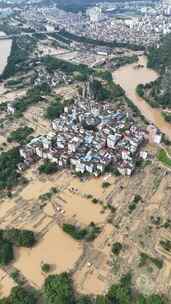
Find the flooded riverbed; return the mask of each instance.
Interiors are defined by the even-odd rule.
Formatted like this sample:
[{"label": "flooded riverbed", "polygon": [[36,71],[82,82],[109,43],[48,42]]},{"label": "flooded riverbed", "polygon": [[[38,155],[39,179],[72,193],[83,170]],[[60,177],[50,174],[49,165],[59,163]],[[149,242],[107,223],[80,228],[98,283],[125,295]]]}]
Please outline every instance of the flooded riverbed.
[{"label": "flooded riverbed", "polygon": [[[2,73],[7,63],[8,55],[9,57],[11,49],[12,41],[13,40],[7,39],[3,39],[5,40],[0,40],[0,74]],[[6,35],[2,32],[0,32],[0,36]]]},{"label": "flooded riverbed", "polygon": [[161,112],[159,109],[153,108],[146,102],[136,94],[136,89],[137,85],[141,83],[144,84],[153,81],[158,78],[158,74],[154,71],[150,69],[147,68],[147,59],[145,56],[141,56],[140,55],[138,64],[145,66],[143,68],[135,69],[136,64],[132,64],[124,66],[117,70],[113,73],[113,78],[116,83],[120,84],[121,87],[125,90],[127,97],[131,99],[133,102],[139,109],[149,122],[151,122],[157,126],[161,131],[161,132],[165,134],[171,139],[171,124],[167,123],[164,119],[161,114]]}]

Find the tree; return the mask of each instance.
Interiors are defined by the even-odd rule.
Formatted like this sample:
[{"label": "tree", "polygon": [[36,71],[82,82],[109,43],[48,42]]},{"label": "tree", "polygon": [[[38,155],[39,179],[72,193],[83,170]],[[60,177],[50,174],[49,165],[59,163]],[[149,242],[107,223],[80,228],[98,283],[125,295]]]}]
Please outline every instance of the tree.
[{"label": "tree", "polygon": [[17,171],[17,165],[20,163],[21,159],[19,152],[20,151],[16,148],[14,148],[12,149],[7,151],[0,154],[0,190],[3,189],[10,189],[18,183],[20,175],[19,174]]},{"label": "tree", "polygon": [[59,101],[55,101],[57,102],[52,102],[48,108],[47,109],[46,115],[45,115],[47,119],[51,120],[55,120],[54,119],[59,117],[63,112],[64,108],[63,104]]},{"label": "tree", "polygon": [[113,285],[109,290],[108,295],[107,293],[107,297],[109,301],[109,303],[111,303],[112,304],[116,302],[116,304],[128,304],[132,303],[131,301],[131,297],[130,290],[122,286],[120,285],[122,284],[117,284],[119,285]]},{"label": "tree", "polygon": [[16,130],[11,132],[9,138],[8,136],[8,141],[10,142],[15,141],[22,144],[25,143],[26,140],[29,135],[34,131],[33,128],[32,128],[25,126],[26,127],[19,128]]},{"label": "tree", "polygon": [[45,281],[44,291],[47,303],[48,304],[73,304],[74,302],[74,293],[71,280],[69,274],[65,273],[63,273],[59,275],[50,275]]},{"label": "tree", "polygon": [[23,288],[19,286],[12,288],[11,294],[9,300],[9,304],[36,304],[37,302],[37,301],[34,295],[31,293],[27,291]]},{"label": "tree", "polygon": [[136,304],[147,304],[146,301],[145,297],[143,295],[139,295],[137,300]]},{"label": "tree", "polygon": [[96,297],[95,304],[109,304],[109,302],[106,296],[100,295],[99,295]]},{"label": "tree", "polygon": [[119,255],[121,250],[122,250],[122,244],[118,242],[117,242],[113,244],[112,247],[112,253],[116,255]]},{"label": "tree", "polygon": [[3,239],[10,241],[13,244],[17,246],[26,247],[32,247],[35,243],[36,242],[35,237],[33,232],[29,230],[22,230],[11,228],[13,229],[3,230],[2,231],[3,235]]},{"label": "tree", "polygon": [[50,265],[46,263],[42,265],[41,268],[41,269],[44,273],[48,273],[50,270]]},{"label": "tree", "polygon": [[167,303],[164,298],[164,297],[157,295],[153,295],[149,296],[146,300],[146,304],[167,304]]},{"label": "tree", "polygon": [[9,302],[6,298],[2,298],[1,300],[0,298],[0,304],[9,304]]},{"label": "tree", "polygon": [[14,256],[13,252],[13,248],[11,242],[4,240],[0,240],[0,266],[4,266],[10,263]]},{"label": "tree", "polygon": [[84,296],[79,297],[77,301],[76,300],[76,304],[93,304],[92,298],[86,295],[82,295]]},{"label": "tree", "polygon": [[45,174],[50,175],[56,173],[58,170],[57,164],[54,162],[47,161],[39,167],[39,174]]}]

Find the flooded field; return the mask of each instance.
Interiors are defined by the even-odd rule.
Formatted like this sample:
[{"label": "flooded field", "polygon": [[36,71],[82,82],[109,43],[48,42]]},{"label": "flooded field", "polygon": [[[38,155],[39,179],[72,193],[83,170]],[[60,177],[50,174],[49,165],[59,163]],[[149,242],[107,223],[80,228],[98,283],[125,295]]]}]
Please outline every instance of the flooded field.
[{"label": "flooded field", "polygon": [[[60,172],[50,177],[37,175],[37,164],[24,173],[30,182],[21,190],[16,192],[11,199],[5,197],[0,203],[0,228],[13,227],[34,230],[39,242],[31,249],[21,248],[16,249],[15,261],[9,266],[9,270],[15,268],[21,272],[28,283],[37,288],[41,287],[46,276],[41,270],[41,264],[46,263],[51,265],[51,273],[58,273],[71,270],[73,274],[74,284],[77,291],[84,294],[94,294],[103,293],[108,289],[112,282],[118,282],[121,275],[127,273],[130,269],[134,269],[134,282],[136,287],[146,293],[162,291],[166,292],[171,283],[171,255],[162,251],[159,245],[160,239],[171,238],[170,230],[165,234],[163,228],[154,229],[148,234],[148,228],[151,224],[151,217],[160,216],[163,224],[170,213],[170,196],[169,185],[171,181],[171,175],[165,175],[164,169],[158,169],[158,165],[150,166],[130,178],[126,177],[114,177],[108,176],[90,179],[83,182],[71,175],[68,171]],[[86,226],[93,222],[101,228],[101,232],[93,242],[84,243],[74,240],[61,229],[63,223],[72,223]],[[164,265],[162,271],[154,267],[153,273],[148,273],[145,267],[140,269],[138,265],[140,252],[144,252],[151,256],[158,256],[164,260]],[[141,196],[141,201],[132,214],[128,213],[129,204],[137,194]],[[114,242],[119,242],[124,245],[122,251],[118,257],[113,256],[111,249]],[[59,190],[49,199],[42,201],[40,196],[50,191],[54,186]],[[6,277],[7,291],[3,286],[4,278],[0,279],[2,294],[10,293],[11,283]],[[103,181],[108,181],[111,185],[106,189],[102,188]],[[108,202],[114,207],[113,212],[108,208],[104,208]],[[92,203],[93,198],[97,199],[99,203]],[[144,277],[149,284],[144,284]],[[150,283],[157,280],[157,284]],[[165,259],[167,263],[165,267]]]},{"label": "flooded field", "polygon": [[[72,176],[68,171],[60,172],[49,178],[37,175],[37,165],[27,171],[25,175],[30,182],[23,190],[18,192],[12,199],[4,199],[0,204],[0,228],[15,227],[21,229],[29,229],[35,232],[39,240],[37,245],[31,249],[21,248],[17,249],[15,261],[12,266],[19,270],[27,281],[34,287],[39,288],[43,285],[45,277],[41,270],[42,263],[52,264],[51,273],[57,273],[72,270],[77,262],[83,254],[83,248],[82,243],[74,240],[62,231],[61,227],[62,223],[76,222],[81,225],[86,226],[93,222],[97,224],[104,225],[109,211],[104,211],[100,204],[94,204],[89,200],[84,197],[85,193],[89,194],[88,189],[96,189],[98,186],[102,188],[103,179],[90,181],[90,187],[88,187],[89,180],[86,183],[87,191],[83,186],[79,179]],[[53,196],[52,199],[43,202],[43,209],[40,196],[50,191],[55,186],[60,192]],[[79,187],[81,184],[80,191],[73,192],[73,187]],[[94,193],[95,196],[98,192],[100,198],[100,190]]]},{"label": "flooded field", "polygon": [[70,271],[79,257],[82,253],[82,248],[81,244],[75,241],[70,237],[63,232],[57,225],[54,225],[45,235],[41,241],[32,249],[25,249],[27,248],[18,249],[16,253],[16,261],[14,265],[19,271],[23,273],[24,277],[36,288],[41,288],[44,282],[45,275],[41,270],[41,266],[43,263],[47,263],[51,265],[51,273],[60,273],[66,271]]},{"label": "flooded field", "polygon": [[165,121],[159,109],[152,108],[151,106],[140,97],[136,94],[136,89],[137,85],[142,83],[143,84],[153,81],[158,78],[158,74],[154,71],[150,69],[147,68],[147,59],[145,56],[141,56],[140,55],[138,64],[142,65],[145,67],[139,69],[135,68],[137,64],[132,64],[124,66],[117,70],[113,73],[113,78],[116,83],[120,84],[123,89],[125,90],[127,97],[128,97],[132,100],[149,122],[151,122],[158,127],[161,131],[161,132],[165,134],[171,139],[171,128],[170,124]]},{"label": "flooded field", "polygon": [[8,297],[10,294],[12,288],[16,286],[16,284],[6,271],[5,271],[1,269],[0,270],[0,298],[3,297]]}]

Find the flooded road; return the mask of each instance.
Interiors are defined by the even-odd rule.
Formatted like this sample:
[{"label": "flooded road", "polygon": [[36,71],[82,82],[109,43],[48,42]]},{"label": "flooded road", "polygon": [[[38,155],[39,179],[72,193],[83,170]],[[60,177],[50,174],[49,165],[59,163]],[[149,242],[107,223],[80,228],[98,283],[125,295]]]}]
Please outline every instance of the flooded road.
[{"label": "flooded road", "polygon": [[146,56],[141,56],[140,55],[138,64],[143,65],[145,66],[143,68],[135,69],[136,64],[132,64],[124,66],[117,70],[113,73],[113,78],[116,83],[117,83],[125,90],[127,97],[131,99],[134,104],[138,107],[141,112],[145,117],[148,121],[152,123],[160,129],[162,133],[166,134],[169,138],[171,141],[171,124],[167,123],[162,116],[161,111],[161,110],[152,107],[140,97],[136,94],[136,89],[137,85],[141,83],[144,84],[153,81],[158,78],[158,74],[154,71],[150,69],[147,68],[147,60]]},{"label": "flooded road", "polygon": [[[12,44],[12,40],[4,39],[5,40],[0,40],[0,74],[2,73],[7,63],[8,56],[10,55],[11,48]],[[0,32],[0,36],[6,35],[2,32]]]}]

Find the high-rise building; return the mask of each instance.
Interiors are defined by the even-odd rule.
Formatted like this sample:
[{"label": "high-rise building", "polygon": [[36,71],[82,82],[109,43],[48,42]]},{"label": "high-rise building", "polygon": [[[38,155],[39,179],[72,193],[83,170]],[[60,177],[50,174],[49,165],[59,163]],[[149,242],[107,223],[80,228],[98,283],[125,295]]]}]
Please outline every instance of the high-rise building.
[{"label": "high-rise building", "polygon": [[163,5],[166,6],[171,6],[171,0],[162,0]]},{"label": "high-rise building", "polygon": [[89,16],[91,22],[97,22],[101,20],[102,18],[102,9],[99,7],[96,6],[88,9],[87,10],[86,12],[87,16]]}]

